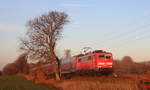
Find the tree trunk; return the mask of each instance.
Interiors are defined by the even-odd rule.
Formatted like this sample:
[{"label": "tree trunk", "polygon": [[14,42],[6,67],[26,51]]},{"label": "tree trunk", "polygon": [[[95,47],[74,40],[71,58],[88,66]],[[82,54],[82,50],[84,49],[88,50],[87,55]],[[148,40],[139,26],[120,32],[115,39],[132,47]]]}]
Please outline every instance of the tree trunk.
[{"label": "tree trunk", "polygon": [[54,51],[52,51],[52,54],[56,62],[55,65],[55,71],[54,69],[55,73],[55,78],[56,80],[60,80],[61,79],[60,66],[60,62]]},{"label": "tree trunk", "polygon": [[56,71],[55,74],[55,78],[57,81],[61,80],[60,75],[58,71]]}]

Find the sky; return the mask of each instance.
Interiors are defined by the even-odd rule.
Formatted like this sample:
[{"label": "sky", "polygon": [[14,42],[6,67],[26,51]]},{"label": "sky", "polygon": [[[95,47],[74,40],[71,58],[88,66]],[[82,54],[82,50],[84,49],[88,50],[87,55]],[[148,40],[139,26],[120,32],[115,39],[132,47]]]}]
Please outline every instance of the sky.
[{"label": "sky", "polygon": [[57,42],[56,53],[57,51],[58,56],[63,56],[64,50],[69,49],[72,51],[72,55],[78,54],[82,52],[82,47],[90,47],[94,50],[100,49],[112,52],[115,59],[120,59],[125,56],[132,56],[133,60],[137,62],[150,60],[150,4],[150,0],[1,0],[0,3],[0,70],[6,64],[14,61],[18,57],[21,52],[18,48],[20,43],[19,38],[25,35],[27,29],[26,25],[28,21],[48,12],[54,10],[58,11],[62,11],[68,14],[69,16],[70,23],[64,26],[63,38]]}]

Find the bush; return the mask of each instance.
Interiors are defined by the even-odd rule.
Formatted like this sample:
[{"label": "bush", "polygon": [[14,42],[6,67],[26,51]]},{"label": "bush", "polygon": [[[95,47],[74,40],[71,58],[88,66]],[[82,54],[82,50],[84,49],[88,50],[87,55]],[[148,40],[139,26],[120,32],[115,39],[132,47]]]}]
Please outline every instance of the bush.
[{"label": "bush", "polygon": [[15,63],[17,66],[19,70],[18,72],[28,74],[29,72],[29,67],[27,61],[27,57],[26,59],[27,55],[28,54],[24,53],[22,54],[21,54],[15,62]]},{"label": "bush", "polygon": [[3,69],[3,74],[6,75],[15,75],[19,70],[19,69],[15,63],[10,63],[6,65],[5,66]]},{"label": "bush", "polygon": [[0,71],[0,77],[2,75],[2,71]]},{"label": "bush", "polygon": [[23,73],[28,74],[29,72],[29,65],[28,65],[26,57],[27,55],[28,54],[24,53],[20,55],[17,60],[12,63],[10,63],[4,66],[3,71],[4,75],[14,75],[18,73],[19,71],[19,73]]}]

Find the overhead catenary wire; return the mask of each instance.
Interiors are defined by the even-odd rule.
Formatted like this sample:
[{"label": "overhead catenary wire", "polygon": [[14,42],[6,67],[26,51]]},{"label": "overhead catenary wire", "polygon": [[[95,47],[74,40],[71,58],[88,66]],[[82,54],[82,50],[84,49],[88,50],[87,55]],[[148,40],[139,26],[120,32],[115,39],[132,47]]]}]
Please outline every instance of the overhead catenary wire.
[{"label": "overhead catenary wire", "polygon": [[141,17],[140,16],[138,20],[131,22],[133,23],[127,24],[125,28],[119,30],[121,30],[121,32],[117,32],[116,34],[112,34],[116,32],[114,30],[116,29],[109,31],[111,32],[105,33],[102,35],[106,38],[102,40],[100,40],[100,44],[98,44],[102,47],[106,45],[105,43],[113,41],[113,39],[125,37],[129,34],[131,34],[137,32],[139,30],[141,30],[139,29],[147,26],[149,26],[149,24],[147,25],[141,26],[143,27],[138,27],[134,29],[130,29],[126,28],[127,27],[133,26],[134,25],[138,25],[136,24],[140,23],[144,21],[141,21],[145,19],[148,20],[146,19],[150,17],[150,13],[149,13],[145,15]]},{"label": "overhead catenary wire", "polygon": [[[103,36],[107,36],[109,40],[110,39],[111,39],[117,36],[122,36],[120,35],[124,34],[127,30],[131,30],[125,27],[130,27],[134,25],[136,25],[141,22],[144,22],[142,20],[146,19],[150,17],[150,13],[148,13],[148,14],[138,18],[141,20],[130,21],[132,22],[128,24],[123,28],[122,26],[123,29],[119,29],[121,30],[121,32],[117,32],[116,35],[112,33],[116,32],[114,30],[116,29],[113,29],[109,32],[108,33],[104,33]],[[105,40],[104,40],[100,42],[105,42]],[[138,28],[138,27],[137,26],[137,28]],[[130,32],[131,31],[129,31],[129,32]]]},{"label": "overhead catenary wire", "polygon": [[[141,27],[139,27],[130,31],[128,31],[124,33],[119,34],[114,37],[111,38],[107,40],[104,41],[106,42],[100,42],[104,44],[100,45],[103,46],[101,45],[105,46],[106,44],[107,43],[112,43],[117,40],[124,41],[124,39],[122,38],[128,39],[132,38],[134,33],[137,33],[138,36],[140,30],[140,33],[145,32],[141,30],[145,28],[146,28],[150,27],[150,24],[147,24]],[[144,29],[146,30],[148,29]]]}]

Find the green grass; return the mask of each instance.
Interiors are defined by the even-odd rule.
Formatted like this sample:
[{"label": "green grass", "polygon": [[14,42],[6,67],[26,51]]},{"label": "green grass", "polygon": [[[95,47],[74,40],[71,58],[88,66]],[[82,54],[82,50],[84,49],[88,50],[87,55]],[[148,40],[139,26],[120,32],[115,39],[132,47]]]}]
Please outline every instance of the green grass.
[{"label": "green grass", "polygon": [[16,76],[4,76],[0,77],[0,90],[60,90],[52,87],[51,88],[49,87],[39,85],[32,83],[34,82],[29,81],[22,77]]}]

